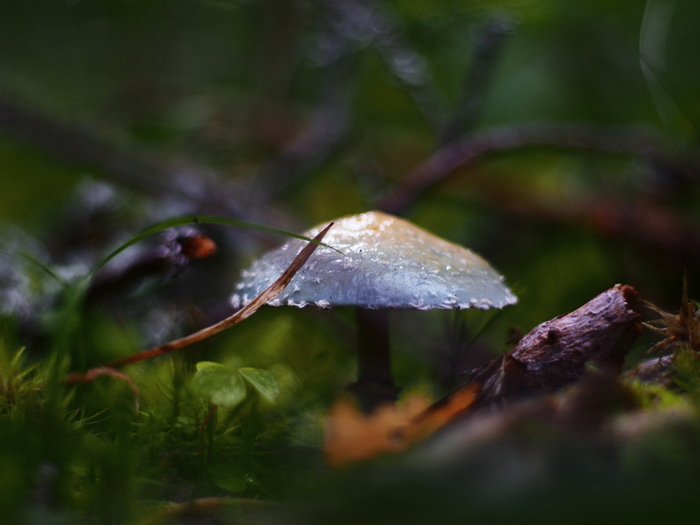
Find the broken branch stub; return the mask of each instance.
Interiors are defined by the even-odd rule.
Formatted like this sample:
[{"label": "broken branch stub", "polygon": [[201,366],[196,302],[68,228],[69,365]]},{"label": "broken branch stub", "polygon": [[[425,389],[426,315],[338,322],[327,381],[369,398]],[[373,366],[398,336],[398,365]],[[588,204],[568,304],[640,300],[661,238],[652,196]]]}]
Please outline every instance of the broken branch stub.
[{"label": "broken branch stub", "polygon": [[538,325],[519,342],[516,347],[495,359],[465,374],[468,383],[482,383],[479,403],[484,404],[521,394],[552,391],[581,378],[588,362],[600,363],[620,373],[625,356],[642,330],[640,316],[630,304],[636,296],[635,290],[629,285],[616,285],[574,311]]}]

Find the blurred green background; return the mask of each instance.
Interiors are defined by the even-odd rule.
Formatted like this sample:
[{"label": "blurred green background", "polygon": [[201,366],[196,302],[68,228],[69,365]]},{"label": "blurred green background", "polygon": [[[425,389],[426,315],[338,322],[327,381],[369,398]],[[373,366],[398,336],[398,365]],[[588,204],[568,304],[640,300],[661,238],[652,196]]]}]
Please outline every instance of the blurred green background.
[{"label": "blurred green background", "polygon": [[[343,215],[389,206],[416,168],[439,152],[478,150],[472,160],[444,170],[444,178],[419,190],[392,211],[441,236],[479,252],[501,272],[521,302],[500,312],[394,312],[393,335],[398,383],[440,395],[447,391],[450,377],[504,351],[512,328],[525,333],[541,322],[574,309],[618,282],[634,286],[643,298],[671,311],[678,308],[686,270],[691,297],[700,297],[700,207],[698,142],[700,118],[700,3],[694,0],[503,0],[499,1],[225,0],[26,0],[0,3],[0,219],[3,250],[27,249],[67,279],[82,274],[121,242],[160,220],[189,214],[224,215],[297,232]],[[282,238],[212,226],[199,227],[219,245],[216,257],[145,275],[91,299],[82,313],[73,364],[94,366],[184,334],[230,314],[229,298],[241,269]],[[292,422],[289,440],[317,444],[321,430],[317,418],[355,375],[352,313],[264,308],[244,324],[188,353],[187,362],[205,359],[269,369],[282,385],[281,406],[301,416]],[[48,352],[59,291],[29,268],[4,257],[0,274],[4,339],[9,346],[26,345],[33,360]],[[630,367],[657,338],[645,333],[627,362]],[[168,241],[159,236],[144,243],[156,250]],[[478,333],[477,343],[463,348]]]}]

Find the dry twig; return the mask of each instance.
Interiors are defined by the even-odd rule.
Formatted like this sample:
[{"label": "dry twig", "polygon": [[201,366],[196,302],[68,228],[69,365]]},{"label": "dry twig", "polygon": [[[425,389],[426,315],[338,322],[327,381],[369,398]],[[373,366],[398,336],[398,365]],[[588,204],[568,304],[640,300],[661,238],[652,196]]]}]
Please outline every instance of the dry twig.
[{"label": "dry twig", "polygon": [[[129,356],[106,365],[110,368],[117,368],[166,354],[204,340],[244,320],[257,311],[261,306],[278,296],[286,287],[297,272],[305,263],[319,245],[316,243],[321,241],[333,224],[332,222],[315,237],[314,241],[307,244],[281,276],[271,285],[246,306],[231,316],[222,321],[188,336],[154,348]],[[65,378],[65,383],[87,382],[86,378],[96,370],[92,369],[84,373],[73,373]]]}]

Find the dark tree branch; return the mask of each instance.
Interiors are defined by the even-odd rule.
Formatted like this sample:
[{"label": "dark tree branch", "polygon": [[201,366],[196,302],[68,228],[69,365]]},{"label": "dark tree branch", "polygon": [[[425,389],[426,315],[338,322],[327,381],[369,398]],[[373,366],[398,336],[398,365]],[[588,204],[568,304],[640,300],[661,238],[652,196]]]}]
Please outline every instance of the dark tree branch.
[{"label": "dark tree branch", "polygon": [[251,189],[249,199],[249,204],[260,204],[281,194],[294,184],[298,183],[320,165],[336,151],[348,137],[351,123],[350,102],[353,93],[352,84],[352,77],[355,53],[350,50],[323,68],[320,90],[320,103],[315,111],[310,125],[275,158],[261,167]]},{"label": "dark tree branch", "polygon": [[[400,24],[388,11],[384,10],[375,2],[364,0],[335,0],[322,3],[322,8],[327,10],[329,25],[333,28],[334,32],[347,42],[353,42],[357,48],[373,46],[387,65],[390,72],[412,99],[417,108],[426,120],[435,130],[439,130],[443,125],[446,104],[431,75],[426,60],[410,46],[404,35]],[[329,56],[340,53],[343,47],[326,45],[325,55]]]},{"label": "dark tree branch", "polygon": [[446,105],[441,93],[437,89],[435,81],[430,73],[426,60],[411,47],[404,36],[398,23],[387,14],[371,8],[370,4],[366,4],[376,35],[375,46],[391,72],[410,96],[425,119],[435,130],[439,130],[443,125]]},{"label": "dark tree branch", "polygon": [[74,126],[59,122],[49,117],[6,100],[0,99],[0,131],[49,153],[64,161],[81,165],[88,165],[97,169],[107,178],[118,184],[127,186],[157,199],[169,196],[192,206],[191,213],[207,212],[240,218],[253,222],[268,222],[263,219],[275,214],[268,209],[243,205],[242,192],[229,183],[224,183],[214,170],[207,167],[181,161],[166,161],[149,152],[137,151],[122,147],[118,147],[101,137],[99,132],[90,128]]},{"label": "dark tree branch", "polygon": [[313,58],[321,69],[320,102],[310,126],[275,158],[261,167],[249,197],[250,204],[261,203],[281,194],[309,174],[330,156],[347,139],[352,121],[351,106],[354,66],[359,50],[371,45],[375,47],[400,85],[412,98],[417,108],[434,129],[441,129],[445,104],[429,72],[427,63],[407,42],[398,23],[389,14],[378,9],[374,4],[361,0],[334,0],[318,4],[322,19],[322,28],[317,37],[318,42]]},{"label": "dark tree branch", "polygon": [[583,150],[611,154],[625,154],[642,156],[684,173],[690,171],[672,156],[658,138],[646,132],[628,128],[616,129],[574,125],[561,125],[531,124],[518,126],[506,126],[454,141],[436,153],[412,171],[380,200],[376,207],[388,213],[401,214],[420,196],[444,181],[457,169],[473,164],[489,155],[514,151],[529,148],[548,148],[568,150]]},{"label": "dark tree branch", "polygon": [[491,202],[510,213],[533,220],[541,220],[590,229],[599,235],[610,238],[630,240],[642,246],[665,253],[670,257],[677,256],[690,257],[694,260],[700,259],[700,224],[680,217],[670,209],[656,204],[648,199],[640,199],[630,202],[600,194],[579,195],[574,199],[555,202],[544,202],[525,196],[519,192],[499,186],[487,188],[479,187],[483,195]]},{"label": "dark tree branch", "polygon": [[510,18],[503,16],[492,18],[472,29],[473,60],[465,81],[460,99],[457,104],[453,116],[445,125],[440,135],[440,143],[444,145],[448,143],[469,131],[475,126],[482,114],[488,90],[491,86],[497,64],[507,37],[513,31],[515,24]]},{"label": "dark tree branch", "polygon": [[171,189],[165,190],[155,177],[165,177],[169,171],[165,164],[156,161],[151,157],[121,149],[99,138],[99,134],[94,130],[66,125],[38,112],[23,107],[6,100],[0,99],[0,131],[48,152],[70,163],[85,164],[96,167],[108,175],[118,178],[119,182],[138,189],[149,195],[159,195],[164,192],[169,193]]}]

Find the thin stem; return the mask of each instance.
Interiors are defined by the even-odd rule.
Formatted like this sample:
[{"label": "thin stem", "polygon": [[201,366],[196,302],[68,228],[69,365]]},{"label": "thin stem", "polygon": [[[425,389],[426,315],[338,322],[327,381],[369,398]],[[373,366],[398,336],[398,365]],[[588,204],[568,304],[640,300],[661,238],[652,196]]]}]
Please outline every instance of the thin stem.
[{"label": "thin stem", "polygon": [[382,383],[390,386],[394,386],[392,374],[389,341],[389,313],[387,309],[379,309],[375,310],[356,308],[356,317],[358,328],[358,382],[371,381]]}]

